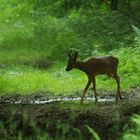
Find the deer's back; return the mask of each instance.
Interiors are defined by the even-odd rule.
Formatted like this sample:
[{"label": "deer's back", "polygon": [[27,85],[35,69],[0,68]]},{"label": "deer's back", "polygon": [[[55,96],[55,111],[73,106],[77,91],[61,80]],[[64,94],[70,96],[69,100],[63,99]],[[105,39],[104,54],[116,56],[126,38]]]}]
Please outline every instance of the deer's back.
[{"label": "deer's back", "polygon": [[119,61],[116,57],[110,56],[103,56],[105,57],[100,57],[92,58],[88,59],[85,63],[87,63],[87,68],[89,72],[94,72],[96,74],[108,74],[116,72]]}]

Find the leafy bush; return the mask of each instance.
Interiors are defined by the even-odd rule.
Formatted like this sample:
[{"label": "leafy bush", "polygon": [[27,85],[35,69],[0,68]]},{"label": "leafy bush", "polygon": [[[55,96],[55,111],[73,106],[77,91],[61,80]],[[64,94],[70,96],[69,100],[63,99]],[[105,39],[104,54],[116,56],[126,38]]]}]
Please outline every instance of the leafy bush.
[{"label": "leafy bush", "polygon": [[122,140],[138,140],[140,137],[140,116],[138,115],[133,115],[131,118],[131,124],[130,125],[126,125],[124,128],[124,132],[123,135]]}]

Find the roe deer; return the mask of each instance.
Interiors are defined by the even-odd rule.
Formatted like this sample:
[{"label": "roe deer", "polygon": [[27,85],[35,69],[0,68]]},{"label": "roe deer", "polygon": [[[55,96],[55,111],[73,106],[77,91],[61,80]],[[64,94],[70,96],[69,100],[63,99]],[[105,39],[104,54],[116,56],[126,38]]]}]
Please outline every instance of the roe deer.
[{"label": "roe deer", "polygon": [[118,101],[118,98],[122,99],[120,89],[120,82],[119,77],[117,73],[117,69],[119,61],[118,58],[112,56],[108,56],[93,58],[87,59],[89,60],[82,62],[84,61],[79,61],[77,60],[78,54],[78,52],[74,52],[72,53],[68,53],[69,58],[68,63],[66,70],[67,71],[69,71],[73,69],[74,68],[76,68],[86,73],[87,77],[88,77],[88,81],[84,89],[83,94],[81,100],[81,104],[83,101],[83,99],[88,89],[91,84],[92,83],[93,83],[93,87],[95,98],[95,102],[97,102],[96,86],[95,77],[96,75],[105,74],[109,76],[110,76],[115,79],[117,83],[117,87],[116,102]]}]

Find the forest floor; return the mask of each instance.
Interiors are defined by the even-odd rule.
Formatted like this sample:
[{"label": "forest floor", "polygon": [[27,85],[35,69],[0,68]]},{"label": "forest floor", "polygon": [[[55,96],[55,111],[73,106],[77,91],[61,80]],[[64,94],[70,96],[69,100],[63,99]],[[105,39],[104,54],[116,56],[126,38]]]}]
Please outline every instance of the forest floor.
[{"label": "forest floor", "polygon": [[[85,125],[87,125],[94,129],[99,135],[100,136],[102,140],[114,140],[121,136],[123,132],[123,128],[129,121],[130,116],[136,113],[136,114],[140,114],[140,90],[138,89],[133,89],[129,91],[129,97],[126,97],[124,92],[124,100],[118,102],[117,104],[113,101],[100,102],[96,104],[91,100],[87,100],[82,104],[81,105],[79,101],[54,101],[49,103],[39,104],[35,104],[35,102],[29,102],[32,100],[36,101],[35,100],[40,98],[45,98],[45,96],[43,97],[43,95],[39,94],[35,96],[34,95],[29,97],[30,96],[5,96],[0,98],[0,120],[2,120],[6,128],[6,125],[7,127],[9,122],[8,120],[12,117],[13,122],[15,122],[18,124],[19,128],[23,126],[21,124],[23,121],[23,116],[26,115],[28,119],[29,120],[35,122],[39,128],[43,129],[46,128],[49,133],[53,136],[55,136],[58,131],[58,126],[65,125],[65,124],[70,126],[71,127],[80,129],[84,138],[89,139],[90,135],[88,131],[86,130]],[[27,126],[26,131],[29,136],[30,132],[30,128],[31,127]],[[19,103],[13,103],[17,100],[18,100],[18,102],[21,97],[23,102]],[[104,98],[103,94],[101,98]],[[46,97],[47,100],[49,98],[47,97]],[[7,101],[12,101],[10,102]]]}]

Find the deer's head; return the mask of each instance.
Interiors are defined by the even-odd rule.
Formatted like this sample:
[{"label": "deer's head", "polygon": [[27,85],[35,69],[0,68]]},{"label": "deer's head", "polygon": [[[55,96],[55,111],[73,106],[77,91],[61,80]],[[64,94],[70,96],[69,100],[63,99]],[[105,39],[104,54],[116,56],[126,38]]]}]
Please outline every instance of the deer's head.
[{"label": "deer's head", "polygon": [[77,57],[78,57],[78,52],[73,52],[75,53],[68,53],[68,57],[69,57],[68,61],[68,65],[67,66],[66,71],[68,71],[72,70],[75,66]]}]

